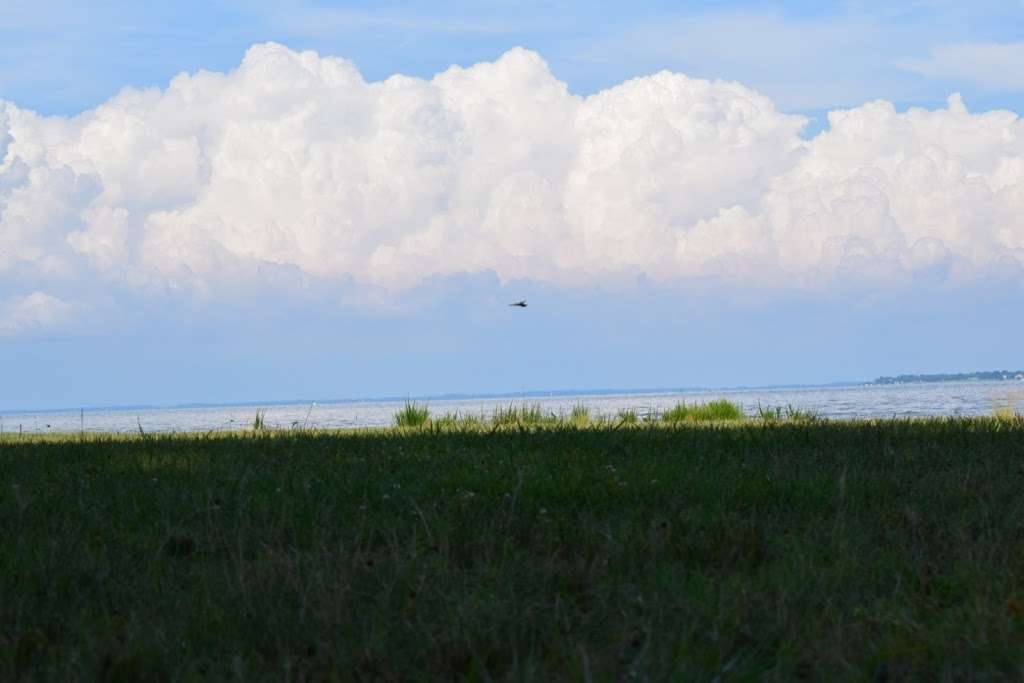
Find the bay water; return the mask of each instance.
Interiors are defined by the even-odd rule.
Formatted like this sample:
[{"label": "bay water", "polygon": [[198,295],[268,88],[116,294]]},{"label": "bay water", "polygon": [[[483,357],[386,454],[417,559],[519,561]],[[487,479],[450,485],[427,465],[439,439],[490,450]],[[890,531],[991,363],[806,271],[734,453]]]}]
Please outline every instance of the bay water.
[{"label": "bay water", "polygon": [[[1024,412],[1024,380],[1000,380],[896,384],[669,391],[543,395],[533,394],[500,397],[415,399],[417,403],[427,406],[434,417],[448,413],[489,417],[497,410],[512,405],[539,405],[544,414],[567,415],[576,404],[586,406],[593,415],[613,415],[631,409],[642,415],[659,413],[682,401],[692,404],[723,398],[739,404],[748,415],[757,415],[759,409],[788,408],[809,411],[825,418],[871,418],[990,415],[997,411]],[[0,412],[0,427],[5,433],[88,432],[206,432],[250,428],[259,410],[267,427],[278,429],[303,428],[321,429],[391,426],[395,413],[403,407],[405,400],[347,400],[200,406],[119,408]]]}]

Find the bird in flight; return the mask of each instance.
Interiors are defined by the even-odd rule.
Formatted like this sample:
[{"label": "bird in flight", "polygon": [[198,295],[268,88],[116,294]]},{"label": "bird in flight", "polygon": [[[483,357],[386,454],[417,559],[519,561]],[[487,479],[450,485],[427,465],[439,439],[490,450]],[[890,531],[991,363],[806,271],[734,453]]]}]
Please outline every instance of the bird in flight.
[{"label": "bird in flight", "polygon": [[523,300],[510,304],[509,305],[509,306],[516,307],[526,308],[527,304],[525,300]]}]

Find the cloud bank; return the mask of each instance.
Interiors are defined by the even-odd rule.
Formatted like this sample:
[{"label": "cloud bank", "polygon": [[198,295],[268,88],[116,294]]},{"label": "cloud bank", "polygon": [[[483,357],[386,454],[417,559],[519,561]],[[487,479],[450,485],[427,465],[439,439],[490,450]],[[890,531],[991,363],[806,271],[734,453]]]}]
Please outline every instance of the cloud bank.
[{"label": "cloud bank", "polygon": [[955,94],[945,110],[900,112],[881,101],[829,114],[830,130],[808,141],[799,136],[807,120],[779,112],[768,98],[738,83],[702,80],[663,71],[584,97],[572,95],[536,53],[516,48],[493,62],[449,69],[429,80],[400,76],[367,83],[351,62],[269,43],[253,46],[234,72],[181,74],[166,89],[126,90],[99,107],[71,118],[45,117],[0,101],[0,336],[42,329],[73,319],[72,308],[109,307],[111,299],[168,295],[220,300],[271,286],[299,291],[313,283],[402,293],[436,277],[492,272],[504,281],[523,279],[570,287],[625,287],[641,279],[680,287],[697,281],[783,292],[857,283],[895,287],[922,280],[954,287],[997,273],[1021,284],[1024,264],[1024,124],[1013,112],[970,113]]}]

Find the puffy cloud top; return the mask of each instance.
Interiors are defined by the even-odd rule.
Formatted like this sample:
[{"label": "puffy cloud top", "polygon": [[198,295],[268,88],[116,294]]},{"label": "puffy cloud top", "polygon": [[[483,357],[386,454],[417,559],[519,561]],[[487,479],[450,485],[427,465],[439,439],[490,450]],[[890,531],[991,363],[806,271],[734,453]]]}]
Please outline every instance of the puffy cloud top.
[{"label": "puffy cloud top", "polygon": [[236,71],[179,75],[164,89],[126,90],[96,109],[71,118],[45,117],[0,101],[0,314],[0,331],[10,333],[68,319],[65,299],[126,290],[180,291],[214,297],[278,275],[407,289],[433,276],[492,270],[503,279],[529,278],[572,286],[647,278],[670,281],[712,276],[740,285],[815,287],[839,276],[900,281],[922,276],[955,280],[1001,269],[1018,277],[1024,258],[1024,123],[1011,112],[970,114],[955,95],[946,110],[898,112],[884,101],[830,114],[830,130],[808,141],[799,137],[806,119],[778,112],[769,99],[737,83],[701,80],[663,71],[584,98],[571,94],[536,53],[516,48],[492,63],[451,68],[428,81],[399,75],[369,84],[349,61],[270,43],[252,46]]}]

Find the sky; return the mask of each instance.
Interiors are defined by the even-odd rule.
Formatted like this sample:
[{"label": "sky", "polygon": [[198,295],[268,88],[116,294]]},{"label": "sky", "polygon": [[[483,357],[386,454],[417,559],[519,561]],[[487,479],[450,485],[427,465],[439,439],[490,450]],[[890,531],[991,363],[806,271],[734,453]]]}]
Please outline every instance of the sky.
[{"label": "sky", "polygon": [[1024,271],[1024,2],[577,2],[224,2],[138,3],[5,0],[0,12],[0,409],[323,399],[562,389],[712,387],[857,381],[892,374],[1022,368]]}]

